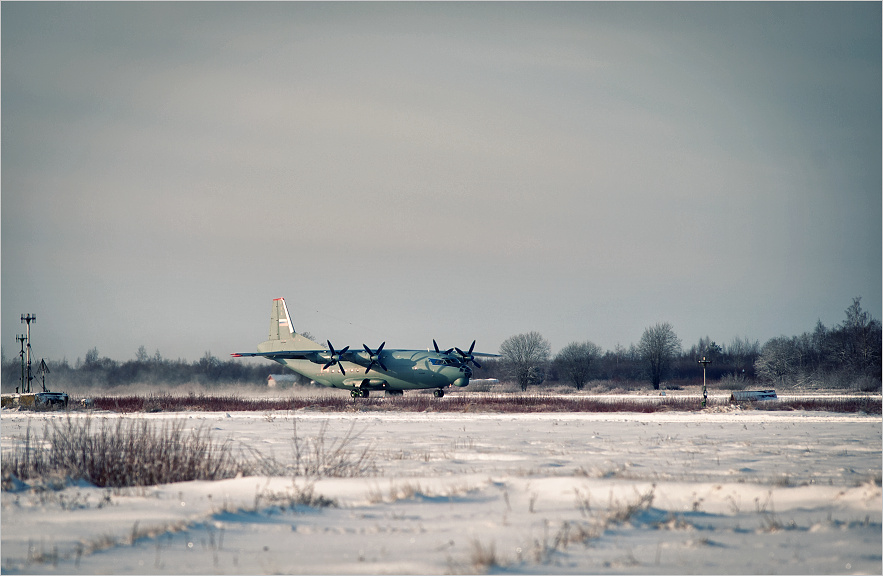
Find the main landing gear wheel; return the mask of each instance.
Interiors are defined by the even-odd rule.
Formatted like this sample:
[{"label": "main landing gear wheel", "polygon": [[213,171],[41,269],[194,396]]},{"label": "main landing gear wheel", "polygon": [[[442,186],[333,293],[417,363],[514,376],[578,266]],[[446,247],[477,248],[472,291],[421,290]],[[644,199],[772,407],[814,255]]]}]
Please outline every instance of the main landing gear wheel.
[{"label": "main landing gear wheel", "polygon": [[444,396],[444,390],[442,389],[436,389],[434,392],[434,396],[438,398],[440,398]]},{"label": "main landing gear wheel", "polygon": [[357,398],[362,397],[367,398],[369,395],[369,390],[364,390],[354,389],[350,391],[353,398]]}]

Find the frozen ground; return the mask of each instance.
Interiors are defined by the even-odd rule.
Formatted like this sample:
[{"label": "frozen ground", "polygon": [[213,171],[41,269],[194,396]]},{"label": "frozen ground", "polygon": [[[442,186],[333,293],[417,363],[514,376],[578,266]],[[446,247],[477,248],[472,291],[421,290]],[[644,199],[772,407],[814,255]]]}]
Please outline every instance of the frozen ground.
[{"label": "frozen ground", "polygon": [[[186,419],[188,425],[209,427],[214,437],[256,450],[284,465],[292,462],[294,429],[302,442],[325,435],[326,447],[353,429],[358,436],[345,448],[355,456],[370,446],[371,474],[353,478],[250,477],[119,490],[72,485],[60,490],[35,491],[24,484],[2,494],[2,573],[331,573],[814,573],[881,573],[881,417],[802,412],[723,411],[699,413],[533,414],[529,415],[371,412],[323,413],[304,411],[291,413],[94,414],[92,418]],[[14,447],[28,427],[41,434],[44,420],[63,416],[4,411],[0,419],[3,451]],[[334,500],[335,506],[303,505],[309,495]]]}]

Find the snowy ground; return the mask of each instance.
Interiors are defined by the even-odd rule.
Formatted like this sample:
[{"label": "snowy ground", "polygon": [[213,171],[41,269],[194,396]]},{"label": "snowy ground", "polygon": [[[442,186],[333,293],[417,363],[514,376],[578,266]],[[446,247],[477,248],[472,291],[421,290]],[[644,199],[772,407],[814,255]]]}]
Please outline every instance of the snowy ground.
[{"label": "snowy ground", "polygon": [[[230,438],[284,464],[292,462],[294,428],[300,441],[320,437],[323,425],[328,446],[353,428],[357,437],[346,449],[357,455],[370,446],[374,473],[356,478],[253,477],[117,490],[73,484],[61,490],[34,491],[23,485],[2,494],[2,573],[369,573],[881,573],[881,418],[877,416],[735,410],[698,413],[610,414],[481,414],[357,412],[114,414],[94,414],[92,418],[186,419],[188,425],[209,427],[216,439]],[[3,411],[1,421],[3,451],[14,447],[28,426],[40,434],[45,420],[64,416]],[[333,500],[336,506],[308,506],[301,504],[309,494]]]}]

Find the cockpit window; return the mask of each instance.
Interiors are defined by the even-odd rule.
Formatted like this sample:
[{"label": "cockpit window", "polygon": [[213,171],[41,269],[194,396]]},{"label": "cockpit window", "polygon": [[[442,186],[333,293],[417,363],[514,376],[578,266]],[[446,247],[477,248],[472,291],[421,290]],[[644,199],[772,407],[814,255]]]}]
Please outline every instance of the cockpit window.
[{"label": "cockpit window", "polygon": [[458,366],[459,364],[454,359],[446,358],[430,358],[430,364],[437,366]]}]

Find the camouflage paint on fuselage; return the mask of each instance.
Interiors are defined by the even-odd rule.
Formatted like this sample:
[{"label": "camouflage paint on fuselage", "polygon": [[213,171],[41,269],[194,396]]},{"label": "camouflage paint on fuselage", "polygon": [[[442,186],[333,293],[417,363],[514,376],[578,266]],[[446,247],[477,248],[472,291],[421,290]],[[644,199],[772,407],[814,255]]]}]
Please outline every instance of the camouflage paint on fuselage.
[{"label": "camouflage paint on fuselage", "polygon": [[458,355],[453,353],[453,349],[447,351],[411,350],[383,350],[383,344],[374,352],[363,345],[364,350],[334,350],[329,341],[327,348],[297,333],[294,329],[284,298],[273,301],[268,340],[258,345],[258,353],[234,353],[233,356],[262,356],[273,360],[322,385],[353,390],[353,395],[367,395],[367,390],[386,390],[392,392],[419,389],[437,389],[437,395],[443,395],[443,389],[451,385],[460,387],[468,385],[472,372],[468,365],[473,356],[497,356],[492,354],[472,353]]}]

